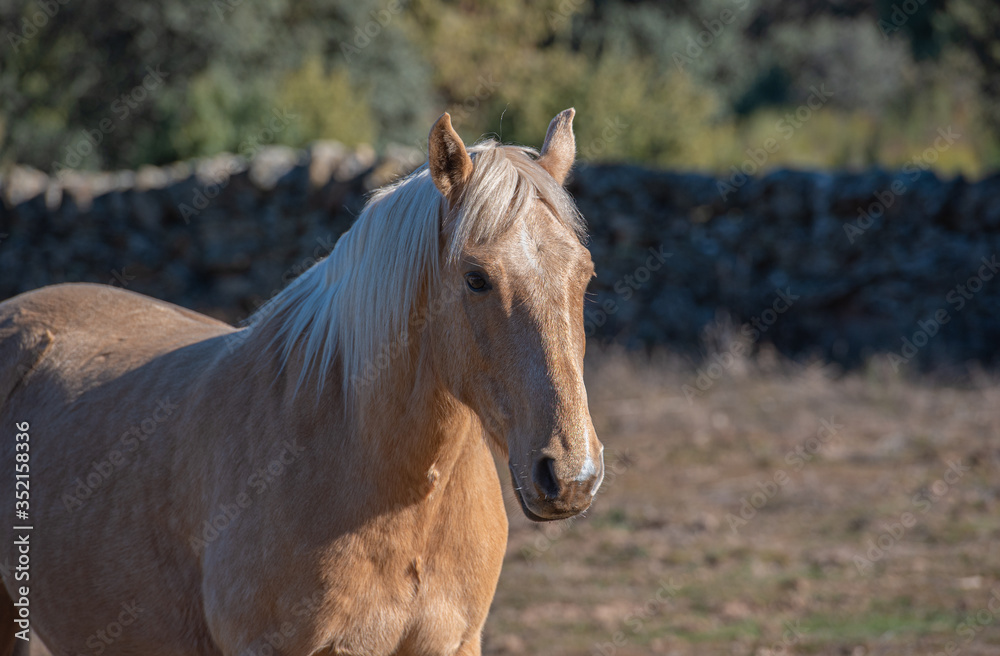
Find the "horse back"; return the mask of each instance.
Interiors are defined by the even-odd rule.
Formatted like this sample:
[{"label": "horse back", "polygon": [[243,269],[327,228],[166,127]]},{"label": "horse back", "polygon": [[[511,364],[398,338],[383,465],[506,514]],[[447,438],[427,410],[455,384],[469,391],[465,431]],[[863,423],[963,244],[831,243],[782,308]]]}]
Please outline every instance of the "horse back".
[{"label": "horse back", "polygon": [[41,370],[56,374],[69,393],[75,396],[89,386],[123,374],[165,353],[199,341],[234,331],[230,325],[178,306],[111,286],[83,283],[70,283],[50,286],[22,294],[0,303],[0,403],[7,404],[20,386]]}]

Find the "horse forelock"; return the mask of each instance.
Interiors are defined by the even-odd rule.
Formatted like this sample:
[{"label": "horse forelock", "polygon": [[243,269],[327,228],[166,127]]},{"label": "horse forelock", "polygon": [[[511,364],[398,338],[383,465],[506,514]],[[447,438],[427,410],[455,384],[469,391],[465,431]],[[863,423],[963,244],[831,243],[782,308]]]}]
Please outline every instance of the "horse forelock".
[{"label": "horse forelock", "polygon": [[518,217],[528,213],[535,202],[545,203],[558,221],[582,240],[585,236],[585,226],[582,218],[571,198],[562,186],[534,161],[539,154],[534,149],[518,146],[503,146],[491,140],[472,147],[469,151],[474,163],[472,175],[460,199],[456,219],[449,233],[447,257],[453,262],[458,260],[463,249],[470,243],[485,244],[497,239],[507,232]]},{"label": "horse forelock", "polygon": [[[544,203],[560,223],[582,241],[586,235],[583,220],[569,194],[535,161],[536,150],[486,141],[468,149],[475,167],[453,213],[433,183],[426,164],[406,177],[375,192],[352,227],[338,241],[332,253],[303,274],[249,318],[246,331],[272,326],[270,347],[258,355],[271,358],[276,353],[285,362],[296,353],[303,359],[297,386],[313,381],[320,394],[336,361],[340,360],[346,401],[358,401],[375,392],[386,372],[406,364],[410,338],[408,327],[430,285],[439,283],[441,259],[454,264],[467,244],[486,244],[506,233],[537,202]],[[445,239],[441,240],[441,226],[446,226]]]}]

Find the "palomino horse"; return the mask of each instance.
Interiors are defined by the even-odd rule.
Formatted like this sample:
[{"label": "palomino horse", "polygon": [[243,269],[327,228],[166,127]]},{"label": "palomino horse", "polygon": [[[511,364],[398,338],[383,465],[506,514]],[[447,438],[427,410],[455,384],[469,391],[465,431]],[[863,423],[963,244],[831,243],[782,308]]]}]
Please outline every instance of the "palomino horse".
[{"label": "palomino horse", "polygon": [[[571,517],[588,508],[603,477],[602,447],[592,426],[582,374],[584,293],[594,269],[583,239],[583,221],[561,185],[574,160],[573,109],[554,118],[541,152],[489,142],[467,150],[444,113],[430,132],[429,165],[375,194],[332,253],[259,310],[241,330],[176,306],[124,291],[88,284],[55,285],[0,303],[0,422],[6,470],[2,478],[4,585],[1,625],[7,650],[24,644],[14,637],[15,602],[28,597],[31,630],[56,654],[202,655],[331,654],[479,654],[482,629],[499,575],[508,529],[490,444],[508,459],[515,493],[527,517],[539,521]],[[29,443],[30,522],[15,518],[15,444]],[[30,545],[29,577],[16,576],[24,535]]]}]

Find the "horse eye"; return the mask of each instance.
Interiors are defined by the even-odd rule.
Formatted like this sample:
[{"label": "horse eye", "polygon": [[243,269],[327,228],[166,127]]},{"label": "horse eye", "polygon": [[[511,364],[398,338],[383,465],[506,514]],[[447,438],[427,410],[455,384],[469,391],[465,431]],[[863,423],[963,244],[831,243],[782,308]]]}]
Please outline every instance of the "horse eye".
[{"label": "horse eye", "polygon": [[489,286],[487,280],[481,273],[471,272],[465,276],[468,287],[475,292],[482,292],[488,290]]}]

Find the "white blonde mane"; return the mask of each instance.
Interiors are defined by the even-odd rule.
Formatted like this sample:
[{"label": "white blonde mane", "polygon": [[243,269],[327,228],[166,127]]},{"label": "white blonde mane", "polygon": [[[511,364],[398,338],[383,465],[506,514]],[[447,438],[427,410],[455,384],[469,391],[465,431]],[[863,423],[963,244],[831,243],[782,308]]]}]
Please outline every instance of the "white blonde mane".
[{"label": "white blonde mane", "polygon": [[402,365],[405,360],[389,363],[404,345],[415,307],[431,285],[438,283],[442,256],[449,264],[457,261],[467,243],[485,244],[505,233],[520,215],[531,210],[533,203],[544,202],[556,218],[583,240],[585,233],[584,223],[569,194],[548,173],[535,163],[536,150],[489,141],[468,149],[475,168],[460,198],[458,212],[446,222],[449,227],[442,254],[441,226],[445,218],[446,202],[432,181],[426,164],[406,177],[375,192],[352,227],[339,240],[330,256],[312,267],[250,317],[246,331],[265,324],[274,326],[274,344],[285,362],[298,346],[305,361],[298,385],[318,373],[317,390],[321,391],[337,356],[342,361],[345,398],[358,399],[389,367]]}]

